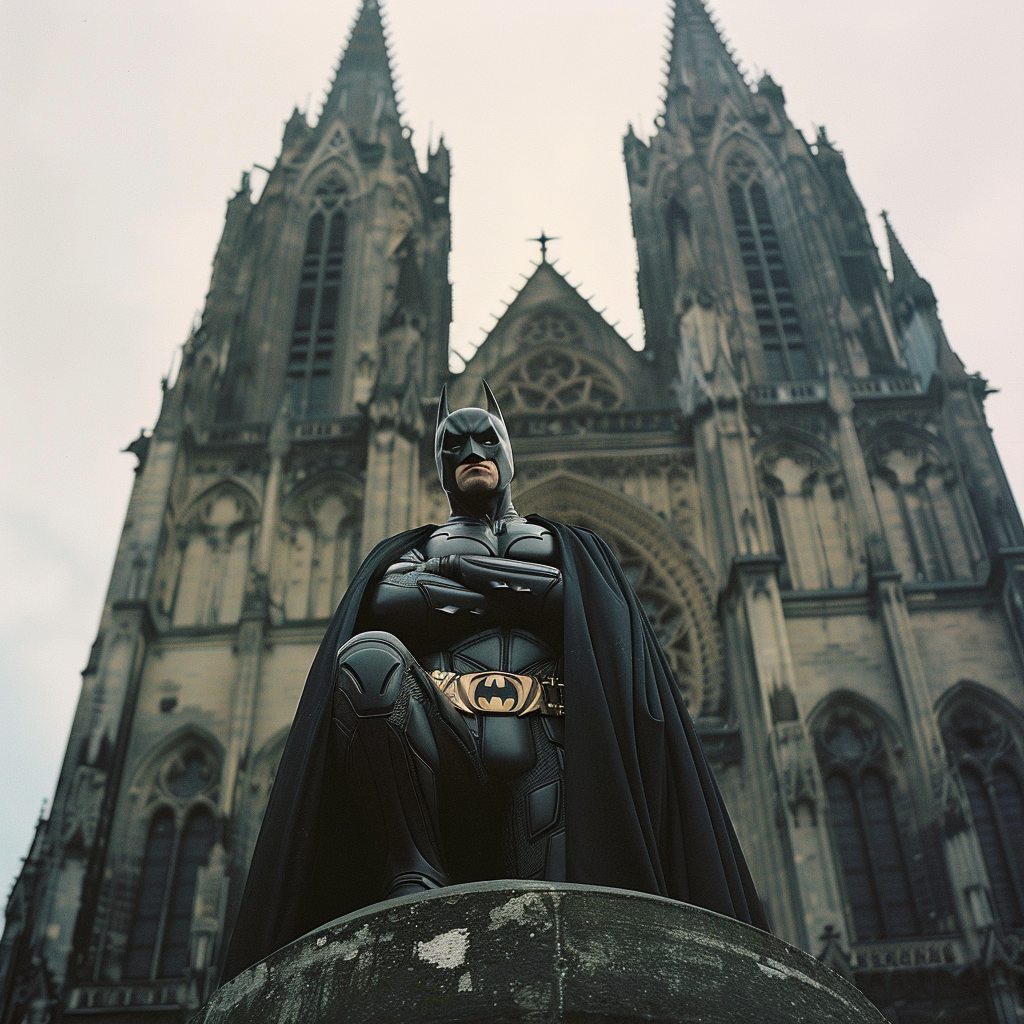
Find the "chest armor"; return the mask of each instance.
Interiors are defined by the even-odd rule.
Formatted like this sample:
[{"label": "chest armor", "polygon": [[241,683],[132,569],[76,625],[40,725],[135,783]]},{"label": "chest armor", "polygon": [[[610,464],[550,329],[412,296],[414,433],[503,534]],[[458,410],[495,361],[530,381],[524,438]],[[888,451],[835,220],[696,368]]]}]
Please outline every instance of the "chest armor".
[{"label": "chest armor", "polygon": [[427,541],[425,553],[427,558],[459,554],[480,554],[546,564],[556,564],[556,551],[554,537],[546,528],[521,520],[501,521],[494,530],[486,521],[467,517],[453,517],[448,522],[436,530]]},{"label": "chest armor", "polygon": [[[561,623],[547,623],[485,620],[477,624],[471,620],[463,622],[463,635],[447,638],[444,651],[438,651],[426,659],[426,667],[465,673],[493,669],[548,678],[558,672],[561,654]],[[454,517],[431,535],[424,550],[427,558],[461,554],[477,554],[545,564],[556,564],[557,556],[554,536],[545,528],[521,520],[501,521],[496,531],[485,521],[464,517]]]}]

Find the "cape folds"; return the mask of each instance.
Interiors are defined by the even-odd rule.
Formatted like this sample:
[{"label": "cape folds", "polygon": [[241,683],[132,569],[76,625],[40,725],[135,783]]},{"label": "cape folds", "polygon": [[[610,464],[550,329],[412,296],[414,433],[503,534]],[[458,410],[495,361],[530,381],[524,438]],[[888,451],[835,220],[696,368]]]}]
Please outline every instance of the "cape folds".
[{"label": "cape folds", "polygon": [[[637,890],[691,903],[767,930],[767,923],[727,812],[660,644],[609,547],[590,531],[531,517],[558,536],[564,581],[565,785],[568,881]],[[375,901],[366,861],[371,855],[353,814],[347,812],[345,788],[328,739],[331,716],[334,655],[339,646],[364,627],[359,620],[365,590],[404,552],[423,545],[435,527],[429,526],[385,540],[366,557],[332,619],[309,673],[282,757],[250,867],[224,969],[224,981],[313,928]]]}]

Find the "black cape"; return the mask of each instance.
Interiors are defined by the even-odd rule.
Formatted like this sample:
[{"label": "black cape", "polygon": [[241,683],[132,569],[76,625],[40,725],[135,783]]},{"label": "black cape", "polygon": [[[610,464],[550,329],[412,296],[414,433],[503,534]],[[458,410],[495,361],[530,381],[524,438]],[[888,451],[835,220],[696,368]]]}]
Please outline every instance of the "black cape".
[{"label": "black cape", "polygon": [[[592,532],[532,517],[558,536],[564,582],[565,785],[568,882],[624,888],[678,899],[768,929],[756,892],[727,812],[666,658],[647,618],[609,547]],[[402,553],[424,545],[435,527],[429,526],[382,541],[365,559],[331,621],[310,670],[284,751],[254,853],[225,963],[224,981],[316,926],[376,901],[360,858],[365,853],[328,742],[332,705],[334,656],[339,646],[366,626],[358,622],[365,592]]]}]

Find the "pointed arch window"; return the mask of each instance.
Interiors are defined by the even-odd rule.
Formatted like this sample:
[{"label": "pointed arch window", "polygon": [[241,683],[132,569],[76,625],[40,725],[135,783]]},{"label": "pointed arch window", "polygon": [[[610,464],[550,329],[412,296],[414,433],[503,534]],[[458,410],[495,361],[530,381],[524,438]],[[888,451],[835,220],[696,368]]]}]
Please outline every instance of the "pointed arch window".
[{"label": "pointed arch window", "polygon": [[317,211],[309,221],[287,369],[288,388],[292,415],[301,418],[315,418],[329,413],[330,380],[336,339],[339,298],[346,225],[344,212],[340,209]]},{"label": "pointed arch window", "polygon": [[756,178],[753,162],[744,157],[733,157],[726,168],[732,180],[728,186],[728,197],[744,268],[754,307],[769,380],[774,381],[805,379],[817,375],[806,345],[781,248],[764,187]]},{"label": "pointed arch window", "polygon": [[216,778],[211,756],[201,747],[194,744],[171,758],[159,772],[156,785],[161,805],[152,816],[148,827],[122,975],[129,979],[180,978],[186,974],[194,903],[200,868],[206,865],[216,840],[217,828],[210,801]]},{"label": "pointed arch window", "polygon": [[158,937],[175,835],[174,815],[170,809],[164,808],[155,815],[151,822],[146,845],[134,919],[129,939],[125,973],[127,978],[149,978]]},{"label": "pointed arch window", "polygon": [[839,857],[855,935],[858,942],[923,934],[922,922],[935,916],[925,878],[912,877],[910,847],[906,824],[901,822],[893,782],[887,769],[887,754],[878,732],[866,717],[845,707],[832,715],[817,736],[817,749],[829,805],[829,823]]},{"label": "pointed arch window", "polygon": [[1017,745],[1007,725],[979,702],[968,699],[962,701],[947,715],[943,731],[949,751],[958,765],[988,874],[996,913],[1005,928],[1024,928],[1024,786],[1022,782],[1022,762]]}]

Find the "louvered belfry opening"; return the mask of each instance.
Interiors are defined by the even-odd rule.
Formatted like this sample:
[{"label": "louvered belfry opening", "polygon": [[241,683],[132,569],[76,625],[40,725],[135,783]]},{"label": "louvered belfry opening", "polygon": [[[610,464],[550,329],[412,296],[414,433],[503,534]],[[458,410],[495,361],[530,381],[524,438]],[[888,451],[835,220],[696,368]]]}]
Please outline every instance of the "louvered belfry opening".
[{"label": "louvered belfry opening", "polygon": [[763,350],[768,380],[772,382],[807,379],[817,374],[808,353],[781,247],[764,187],[754,176],[754,164],[745,157],[734,157],[727,163],[731,180],[728,189],[728,196],[745,273],[753,304]]},{"label": "louvered belfry opening", "polygon": [[289,352],[287,375],[291,414],[298,418],[316,418],[329,414],[331,369],[334,357],[346,222],[344,212],[337,208],[333,213],[321,211],[314,214],[308,226],[293,330]]}]

